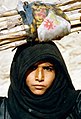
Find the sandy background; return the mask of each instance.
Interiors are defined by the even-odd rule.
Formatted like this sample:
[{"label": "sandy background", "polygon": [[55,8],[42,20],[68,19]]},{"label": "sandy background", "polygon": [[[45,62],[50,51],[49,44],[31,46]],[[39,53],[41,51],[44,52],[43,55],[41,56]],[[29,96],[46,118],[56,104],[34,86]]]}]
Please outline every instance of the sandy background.
[{"label": "sandy background", "polygon": [[[75,89],[81,89],[81,32],[75,32],[73,33],[72,33],[67,36],[66,36],[59,41],[55,41],[59,48],[64,58],[69,72],[72,79],[72,81],[75,87]],[[0,52],[0,96],[7,96],[8,86],[9,88],[10,82],[9,76],[10,70],[10,66],[15,52],[16,51],[12,52],[12,49],[7,49],[9,50],[1,51]],[[9,9],[12,9],[16,8],[16,7],[18,0],[14,0],[12,3],[12,0],[0,0],[0,12],[5,11]],[[53,0],[53,2],[56,2],[56,0]],[[61,2],[62,0],[58,0],[59,3],[59,1]],[[31,1],[33,0],[29,0]]]}]

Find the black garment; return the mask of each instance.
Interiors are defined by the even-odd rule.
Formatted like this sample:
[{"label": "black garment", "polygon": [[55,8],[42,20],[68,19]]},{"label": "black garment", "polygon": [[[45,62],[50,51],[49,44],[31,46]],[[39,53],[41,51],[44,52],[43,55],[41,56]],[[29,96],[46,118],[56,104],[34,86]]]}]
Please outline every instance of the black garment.
[{"label": "black garment", "polygon": [[[61,55],[56,45],[55,44],[50,42],[51,43],[45,43],[27,44],[20,46],[17,50],[15,55],[11,66],[11,70],[10,75],[11,83],[8,94],[7,105],[8,111],[12,119],[66,119],[71,112],[72,114],[72,111],[76,105],[76,101],[79,94],[79,91],[75,91],[74,87],[73,86],[69,75],[65,64]],[[34,64],[39,61],[43,61],[41,60],[49,61],[51,60],[55,65],[56,76],[54,81],[52,85],[48,91],[43,95],[41,96],[37,96],[31,93],[27,86],[25,84],[25,75],[28,69]],[[78,113],[78,117],[74,116],[74,119],[80,119],[81,111],[80,112],[80,116]],[[80,99],[80,104],[81,102],[81,98]],[[81,110],[81,106],[79,109]],[[78,111],[77,108],[76,110]],[[81,95],[79,96],[81,97]]]},{"label": "black garment", "polygon": [[[71,113],[65,118],[68,119],[81,119],[81,92],[80,92],[77,98],[74,106],[71,111]],[[7,105],[7,100],[9,99],[5,98],[0,98],[0,119],[12,119],[10,116],[9,112],[8,111],[7,106],[6,103]],[[31,114],[31,111],[28,112]],[[64,119],[63,117],[62,119]],[[23,119],[24,119],[24,118],[23,117]],[[27,119],[28,119],[28,118],[27,117]],[[56,119],[57,119],[57,118],[56,117]]]}]

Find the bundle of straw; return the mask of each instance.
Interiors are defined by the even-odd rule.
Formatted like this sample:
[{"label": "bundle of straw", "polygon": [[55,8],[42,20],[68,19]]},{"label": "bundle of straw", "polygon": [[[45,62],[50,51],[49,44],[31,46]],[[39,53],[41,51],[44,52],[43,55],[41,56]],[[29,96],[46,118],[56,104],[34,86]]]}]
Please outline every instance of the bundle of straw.
[{"label": "bundle of straw", "polygon": [[[23,43],[27,42],[26,41],[25,39],[27,38],[28,34],[27,35],[27,30],[29,30],[29,29],[28,25],[24,25],[21,17],[20,14],[19,15],[17,9],[12,9],[14,10],[11,10],[4,12],[0,14],[0,50],[3,50],[8,48],[15,47],[22,44]],[[81,0],[67,0],[66,2],[62,2],[58,4],[56,3],[54,4],[58,7],[67,15],[70,21],[71,25],[71,32],[74,32],[81,31]]]}]

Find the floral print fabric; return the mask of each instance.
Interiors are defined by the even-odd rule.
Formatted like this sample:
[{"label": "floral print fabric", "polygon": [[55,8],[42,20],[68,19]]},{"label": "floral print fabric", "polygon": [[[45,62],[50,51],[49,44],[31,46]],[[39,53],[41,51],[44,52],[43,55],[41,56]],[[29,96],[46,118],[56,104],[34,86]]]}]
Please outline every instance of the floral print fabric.
[{"label": "floral print fabric", "polygon": [[[29,32],[29,36],[32,36],[32,39],[34,36],[34,39],[41,41],[43,41],[56,40],[61,38],[66,35],[70,33],[71,27],[71,25],[65,13],[63,13],[61,9],[57,8],[54,4],[45,3],[41,2],[32,2],[30,3],[24,2],[23,7],[24,9],[23,14],[26,14],[23,16],[26,16],[26,20],[22,20],[27,22],[25,22],[28,26],[29,24],[29,29],[30,27],[29,31],[26,32]],[[29,21],[27,20],[30,19]]]}]

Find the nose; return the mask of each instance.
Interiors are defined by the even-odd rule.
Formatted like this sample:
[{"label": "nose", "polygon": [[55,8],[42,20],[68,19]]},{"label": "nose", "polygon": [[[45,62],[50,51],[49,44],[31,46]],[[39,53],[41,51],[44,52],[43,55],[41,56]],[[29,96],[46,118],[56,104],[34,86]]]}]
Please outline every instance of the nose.
[{"label": "nose", "polygon": [[40,82],[44,80],[44,71],[42,67],[38,67],[36,70],[35,75],[35,79]]}]

